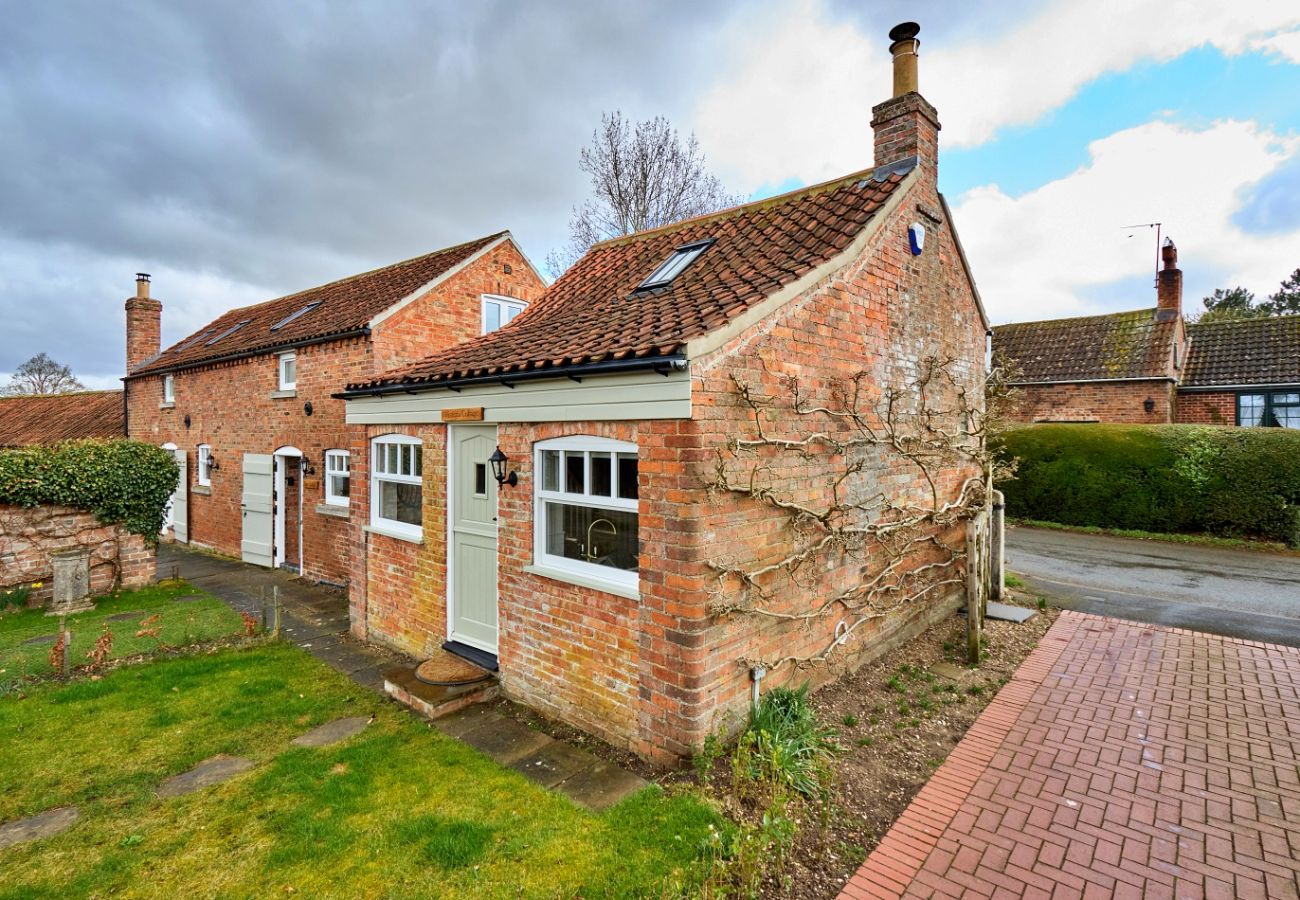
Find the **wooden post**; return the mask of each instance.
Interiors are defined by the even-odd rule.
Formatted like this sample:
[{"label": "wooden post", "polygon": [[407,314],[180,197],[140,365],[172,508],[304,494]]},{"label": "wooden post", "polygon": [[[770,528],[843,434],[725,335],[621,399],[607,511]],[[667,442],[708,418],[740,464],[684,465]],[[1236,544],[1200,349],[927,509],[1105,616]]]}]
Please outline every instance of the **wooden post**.
[{"label": "wooden post", "polygon": [[268,615],[266,591],[266,587],[263,585],[260,590],[260,607],[261,627],[263,632],[267,631],[268,621]]},{"label": "wooden post", "polygon": [[67,676],[70,672],[71,642],[72,636],[71,632],[67,630],[67,624],[66,615],[60,615],[59,619],[60,625],[60,639],[62,643],[63,649],[61,664],[61,674]]},{"label": "wooden post", "polygon": [[991,554],[992,586],[991,595],[992,599],[1002,601],[1005,597],[1005,500],[1002,491],[993,491],[993,497],[990,550]]},{"label": "wooden post", "polygon": [[977,518],[971,518],[966,525],[966,601],[967,623],[967,649],[968,663],[976,666],[979,662],[983,611],[981,597],[981,577],[982,561],[980,557],[979,524]]},{"label": "wooden post", "polygon": [[277,640],[280,636],[281,618],[281,609],[278,585],[272,587],[273,599],[273,626],[272,637]]}]

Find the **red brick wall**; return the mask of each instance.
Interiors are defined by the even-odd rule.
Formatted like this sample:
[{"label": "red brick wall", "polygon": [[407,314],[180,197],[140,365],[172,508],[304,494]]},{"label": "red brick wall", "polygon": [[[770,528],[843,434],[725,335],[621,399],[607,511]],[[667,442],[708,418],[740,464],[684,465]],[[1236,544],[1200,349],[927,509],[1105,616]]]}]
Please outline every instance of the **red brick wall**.
[{"label": "red brick wall", "polygon": [[528,302],[537,298],[545,287],[514,244],[507,241],[462,270],[437,290],[437,302],[414,302],[379,324],[373,334],[376,372],[380,372],[426,356],[442,346],[461,342],[479,336],[482,330],[481,298],[484,293],[511,297]]},{"label": "red brick wall", "polygon": [[[297,486],[302,493],[303,575],[339,584],[348,580],[350,540],[347,518],[316,509],[324,502],[324,451],[348,447],[353,438],[344,421],[344,403],[330,397],[350,383],[480,334],[479,294],[486,291],[532,300],[543,285],[514,245],[507,241],[375,326],[370,339],[357,338],[298,348],[297,390],[294,398],[271,398],[278,387],[278,352],[174,373],[175,407],[161,410],[162,376],[148,376],[128,382],[129,436],[158,444],[172,442],[187,453],[189,469],[189,541],[237,557],[241,540],[242,456],[247,453],[267,454],[292,445],[305,454],[316,471]],[[211,490],[197,486],[197,446],[210,443],[221,468],[213,473]],[[296,536],[287,522],[285,543],[296,552]],[[304,403],[311,401],[314,414],[305,416]],[[192,427],[182,424],[188,413]]]},{"label": "red brick wall", "polygon": [[29,606],[47,603],[53,593],[53,553],[81,549],[90,550],[90,591],[93,597],[118,587],[137,588],[153,583],[156,573],[156,551],[141,536],[128,532],[124,526],[103,523],[91,512],[66,507],[43,505],[30,508],[0,505],[0,599],[6,591],[25,586],[30,589]]},{"label": "red brick wall", "polygon": [[1217,425],[1237,425],[1237,398],[1234,392],[1181,392],[1177,394],[1175,422],[1183,423]]},{"label": "red brick wall", "polygon": [[[1104,382],[1019,386],[1019,419],[1026,422],[1055,421],[1092,421],[1131,424],[1163,424],[1173,421],[1173,386],[1169,381],[1152,380],[1148,381]],[[1154,400],[1154,409],[1149,413],[1145,411],[1144,403],[1147,398]]]},{"label": "red brick wall", "polygon": [[126,371],[129,372],[142,363],[159,352],[161,340],[161,304],[157,299],[133,296],[126,301]]}]

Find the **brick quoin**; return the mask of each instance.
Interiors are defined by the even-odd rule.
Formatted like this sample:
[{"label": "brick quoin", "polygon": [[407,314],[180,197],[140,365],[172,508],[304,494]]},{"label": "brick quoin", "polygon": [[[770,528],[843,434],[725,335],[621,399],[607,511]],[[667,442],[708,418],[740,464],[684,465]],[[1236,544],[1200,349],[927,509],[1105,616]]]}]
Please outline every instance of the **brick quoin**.
[{"label": "brick quoin", "polygon": [[[189,542],[238,558],[242,536],[242,458],[246,453],[268,454],[292,446],[304,454],[316,471],[300,479],[304,577],[342,585],[348,581],[351,539],[347,519],[355,514],[359,491],[354,483],[349,508],[324,507],[324,451],[353,447],[355,438],[344,418],[344,402],[331,397],[350,382],[365,380],[378,371],[422,357],[431,351],[479,336],[481,329],[481,295],[494,294],[531,302],[545,287],[512,241],[505,241],[375,325],[369,337],[344,338],[297,348],[296,396],[277,399],[279,349],[238,360],[205,364],[174,372],[174,408],[162,408],[163,374],[151,374],[126,380],[129,437],[156,444],[173,443],[186,453],[189,477]],[[210,488],[197,485],[197,446],[208,443],[220,467],[212,473]],[[286,532],[289,561],[296,562],[295,503],[290,502]],[[128,329],[134,321],[134,298],[128,301]],[[146,358],[158,352],[156,339]],[[304,412],[309,401],[313,414]]]}]

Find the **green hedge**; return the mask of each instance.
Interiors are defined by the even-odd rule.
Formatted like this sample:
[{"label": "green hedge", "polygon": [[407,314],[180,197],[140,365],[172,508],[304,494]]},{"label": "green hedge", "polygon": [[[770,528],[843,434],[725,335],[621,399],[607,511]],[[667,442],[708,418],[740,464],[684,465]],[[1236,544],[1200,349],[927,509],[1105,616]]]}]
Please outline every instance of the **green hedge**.
[{"label": "green hedge", "polygon": [[1009,516],[1067,524],[1162,532],[1205,533],[1224,536],[1269,538],[1300,547],[1300,430],[1273,428],[1228,428],[1182,425],[1148,426],[1083,424],[1075,425],[1036,425],[1012,430],[1000,439],[1005,453],[1019,458],[1018,475],[1003,485]]},{"label": "green hedge", "polygon": [[165,507],[178,482],[178,468],[172,453],[150,444],[127,440],[83,440],[66,442],[50,447],[26,447],[0,451],[0,503],[28,507],[44,504],[64,505],[93,512],[101,521],[126,525],[127,529],[155,542],[161,529]]}]

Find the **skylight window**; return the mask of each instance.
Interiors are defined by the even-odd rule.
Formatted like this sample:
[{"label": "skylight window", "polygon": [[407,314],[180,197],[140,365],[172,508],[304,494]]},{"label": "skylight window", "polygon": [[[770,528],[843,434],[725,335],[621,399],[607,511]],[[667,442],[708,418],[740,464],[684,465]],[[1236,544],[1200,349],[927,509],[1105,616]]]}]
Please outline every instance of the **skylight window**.
[{"label": "skylight window", "polygon": [[208,337],[211,332],[209,329],[201,332],[196,336],[175,348],[175,352],[181,352],[190,348],[196,345]]},{"label": "skylight window", "polygon": [[286,317],[281,320],[271,327],[271,331],[276,331],[288,325],[307,313],[321,305],[321,301],[315,301],[307,305]]},{"label": "skylight window", "polygon": [[713,243],[713,239],[707,239],[679,247],[644,280],[635,290],[639,291],[647,291],[668,285]]},{"label": "skylight window", "polygon": [[237,323],[206,342],[205,346],[211,346],[222,340],[248,324],[250,320],[244,320]]}]

